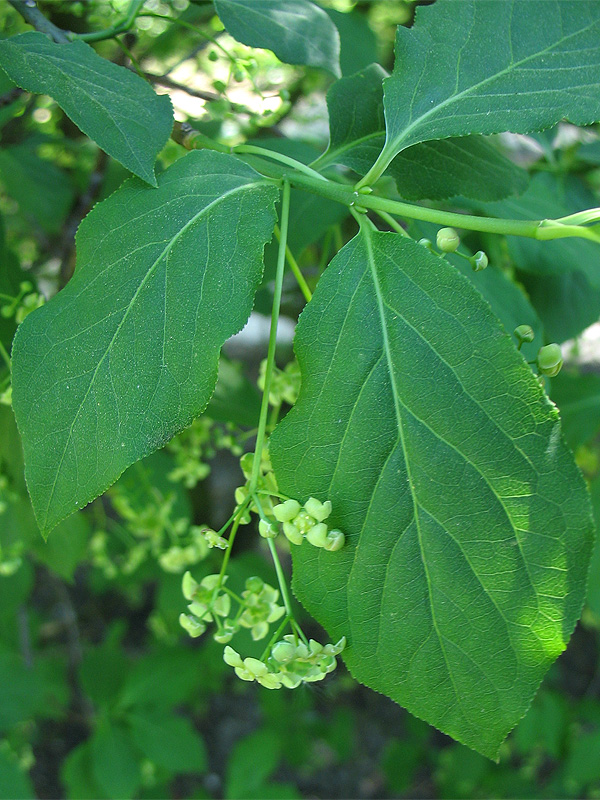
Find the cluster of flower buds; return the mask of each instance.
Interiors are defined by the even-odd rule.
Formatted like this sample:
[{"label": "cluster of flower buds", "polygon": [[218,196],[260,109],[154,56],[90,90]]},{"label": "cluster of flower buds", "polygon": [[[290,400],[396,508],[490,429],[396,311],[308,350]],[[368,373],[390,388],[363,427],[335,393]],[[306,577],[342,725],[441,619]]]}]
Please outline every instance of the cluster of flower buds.
[{"label": "cluster of flower buds", "polygon": [[278,689],[284,687],[293,689],[303,683],[320,681],[337,667],[336,656],[340,654],[346,645],[345,636],[336,644],[323,645],[312,639],[306,644],[290,633],[274,644],[266,661],[253,658],[242,659],[241,655],[231,647],[225,647],[223,658],[226,663],[234,668],[236,675],[241,679],[247,681],[256,681],[267,689]]},{"label": "cluster of flower buds", "polygon": [[256,641],[263,639],[269,632],[270,624],[280,619],[285,614],[285,608],[277,603],[280,592],[258,577],[251,577],[246,580],[241,602],[238,606],[236,613],[230,619],[231,605],[231,596],[221,588],[227,579],[226,575],[219,584],[219,575],[208,575],[199,584],[194,580],[190,573],[186,572],[183,578],[182,587],[183,594],[190,603],[188,607],[189,614],[181,614],[179,620],[182,627],[194,638],[199,636],[207,629],[207,624],[214,620],[218,626],[213,639],[223,644],[228,643],[241,627],[250,630],[252,638]]},{"label": "cluster of flower buds", "polygon": [[[273,505],[270,494],[278,495],[278,487],[267,450],[263,448],[261,459],[259,475],[256,490],[261,496],[261,509],[266,516],[273,517]],[[253,470],[255,453],[245,453],[240,460],[240,465],[246,481],[245,485],[237,488],[235,492],[235,498],[238,508],[247,501],[249,490],[249,483]],[[239,520],[243,524],[249,524],[251,517],[251,512],[259,513],[256,503],[250,502]]]},{"label": "cluster of flower buds", "polygon": [[5,318],[10,318],[14,317],[16,323],[21,324],[28,314],[45,304],[45,298],[40,294],[33,290],[33,285],[28,281],[24,281],[20,283],[19,292],[11,301],[3,305],[0,311],[1,316]]},{"label": "cluster of flower buds", "polygon": [[260,577],[252,577],[246,580],[245,589],[242,595],[245,607],[239,618],[239,626],[250,629],[253,640],[257,641],[263,639],[268,633],[270,624],[280,619],[285,614],[285,608],[278,605],[279,591],[267,584]]},{"label": "cluster of flower buds", "polygon": [[212,459],[219,450],[229,450],[238,457],[242,452],[242,448],[238,440],[237,429],[230,424],[223,425],[204,415],[195,420],[190,426],[168,443],[167,448],[173,455],[176,463],[175,467],[169,474],[169,479],[175,482],[181,482],[188,489],[194,488],[198,483],[206,478],[210,472],[210,465],[205,462]]},{"label": "cluster of flower buds", "polygon": [[[301,377],[299,366],[296,360],[291,360],[282,370],[274,366],[271,381],[271,386],[269,394],[269,403],[273,406],[277,408],[284,402],[294,406],[300,389]],[[265,358],[260,365],[258,381],[258,387],[264,392],[267,361]]]},{"label": "cluster of flower buds", "polygon": [[[185,569],[198,563],[206,557],[211,546],[205,534],[205,529],[197,526],[191,526],[187,537],[188,543],[183,546],[179,545],[174,545],[159,556],[158,560],[160,565],[165,571],[175,573],[181,573]],[[227,543],[224,539],[226,548]]]},{"label": "cluster of flower buds", "polygon": [[[297,500],[289,499],[273,507],[273,514],[276,520],[282,524],[284,534],[292,544],[301,545],[305,539],[312,545],[330,551],[340,550],[344,546],[345,536],[341,531],[334,529],[329,529],[324,521],[331,515],[332,505],[330,501],[321,502],[311,496],[302,508]],[[261,535],[267,538],[272,535],[273,524],[262,520],[259,529]]]},{"label": "cluster of flower buds", "polygon": [[212,622],[215,617],[227,617],[231,608],[231,597],[218,587],[227,581],[227,576],[222,577],[218,574],[212,574],[205,577],[199,583],[195,581],[190,572],[186,572],[183,577],[182,590],[185,598],[190,601],[188,606],[189,614],[182,613],[179,618],[179,622],[192,638],[197,638],[205,632],[208,623]]}]

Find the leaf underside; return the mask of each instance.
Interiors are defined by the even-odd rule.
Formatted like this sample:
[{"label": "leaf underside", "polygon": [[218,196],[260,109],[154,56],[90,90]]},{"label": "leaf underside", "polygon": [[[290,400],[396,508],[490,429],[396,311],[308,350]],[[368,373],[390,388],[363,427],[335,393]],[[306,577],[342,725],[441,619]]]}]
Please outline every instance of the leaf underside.
[{"label": "leaf underside", "polygon": [[308,0],[214,0],[215,9],[228,33],[241,42],[252,47],[272,50],[282,62],[324,68],[337,77],[341,76],[340,65],[340,39],[336,26],[324,10]]},{"label": "leaf underside", "polygon": [[158,96],[147,82],[130,71],[101,57],[88,45],[81,41],[59,44],[51,41],[41,32],[29,32],[0,41],[0,65],[16,84],[27,91],[51,96],[78,127],[107,153],[144,181],[156,186],[154,163],[157,155],[169,138],[173,124],[172,106],[168,96]]},{"label": "leaf underside", "polygon": [[347,546],[335,554],[308,546],[293,547],[295,593],[334,638],[347,635],[346,662],[356,679],[396,700],[414,714],[493,759],[504,737],[525,713],[548,665],[563,651],[582,607],[593,527],[586,487],[561,437],[557,412],[483,299],[453,267],[410,240],[392,234],[363,231],[334,258],[299,322],[295,345],[303,376],[300,400],[272,435],[271,455],[281,491],[303,501],[310,495],[333,501],[332,525],[346,532]]},{"label": "leaf underside", "polygon": [[396,63],[393,75],[383,83],[387,136],[385,155],[389,159],[402,150],[419,142],[475,133],[488,134],[509,130],[515,133],[525,133],[549,127],[565,117],[575,124],[584,125],[600,120],[600,4],[594,0],[439,0],[432,6],[418,7],[413,28],[398,27],[395,47]]},{"label": "leaf underside", "polygon": [[215,387],[219,350],[226,339],[240,330],[248,318],[262,274],[262,249],[273,233],[277,189],[232,155],[195,151],[178,161],[160,176],[158,189],[152,189],[133,178],[87,216],[77,234],[77,269],[68,286],[42,308],[28,316],[17,332],[13,349],[13,405],[24,447],[28,487],[41,531],[45,536],[59,521],[103,492],[130,464],[162,446],[205,408]]}]

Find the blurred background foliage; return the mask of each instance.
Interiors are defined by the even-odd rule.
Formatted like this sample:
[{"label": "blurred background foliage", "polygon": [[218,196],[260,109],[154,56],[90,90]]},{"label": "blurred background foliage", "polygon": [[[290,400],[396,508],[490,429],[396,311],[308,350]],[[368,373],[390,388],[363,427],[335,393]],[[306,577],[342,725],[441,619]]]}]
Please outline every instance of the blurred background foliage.
[{"label": "blurred background foliage", "polygon": [[[585,613],[566,652],[551,670],[527,715],[505,744],[496,765],[415,719],[387,699],[357,685],[341,667],[325,683],[277,693],[237,680],[222,660],[222,648],[208,637],[192,641],[179,628],[182,571],[191,566],[197,579],[218,569],[218,558],[197,533],[201,524],[217,527],[228,517],[240,477],[238,457],[251,446],[260,402],[256,382],[265,340],[236,336],[222,361],[217,390],[206,414],[161,451],[130,468],[105,496],[61,524],[44,544],[35,525],[24,482],[20,443],[11,412],[8,359],[0,360],[0,798],[458,798],[600,797],[600,550],[594,554]],[[252,138],[308,162],[327,146],[326,91],[331,79],[323,73],[281,64],[271,53],[249,49],[225,34],[210,2],[147,0],[131,31],[95,45],[103,56],[143,74],[158,90],[171,94],[177,119],[229,144]],[[50,98],[21,93],[0,73],[0,347],[6,358],[18,322],[68,281],[75,264],[74,234],[82,217],[128,175],[80,133]],[[548,388],[562,412],[565,435],[590,483],[596,514],[600,520],[600,358],[596,323],[600,315],[600,291],[588,282],[589,270],[598,268],[598,250],[572,239],[544,245],[471,234],[471,249],[485,248],[494,266],[478,286],[487,297],[505,301],[507,319],[529,296],[532,323],[541,338],[563,342],[568,368]],[[541,209],[528,216],[553,216],[600,203],[600,139],[596,130],[563,126],[535,137],[496,137],[495,144],[530,171],[532,179],[524,195],[504,201],[493,212],[514,216],[516,207]],[[375,60],[391,70],[395,25],[411,23],[414,4],[400,0],[322,1],[341,33],[343,74],[351,74]],[[312,286],[335,250],[354,233],[346,210],[316,197],[296,196],[293,201],[290,245]],[[58,26],[78,32],[106,29],[127,10],[126,0],[39,0],[39,8]],[[231,564],[232,587],[254,574],[273,580],[261,540],[247,527]],[[8,37],[28,28],[6,2],[0,6],[0,35]],[[268,309],[275,252],[268,248],[265,281],[257,299],[256,312]],[[292,322],[303,304],[293,283],[286,285],[285,312]],[[160,156],[159,170],[186,152],[171,141]],[[482,209],[484,204],[457,198],[446,206]],[[289,342],[281,342],[280,366],[292,358]],[[304,628],[320,639],[316,624],[303,619]],[[274,403],[286,409],[286,391]]]}]

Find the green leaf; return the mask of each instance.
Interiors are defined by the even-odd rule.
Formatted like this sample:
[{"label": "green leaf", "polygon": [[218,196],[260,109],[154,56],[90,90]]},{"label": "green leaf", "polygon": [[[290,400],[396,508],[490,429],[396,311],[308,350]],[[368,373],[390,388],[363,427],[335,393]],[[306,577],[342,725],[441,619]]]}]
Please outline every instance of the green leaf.
[{"label": "green leaf", "polygon": [[565,117],[575,124],[586,125],[600,119],[599,75],[597,66],[600,55],[600,5],[593,0],[443,0],[430,6],[417,8],[413,28],[397,27],[394,73],[384,83],[387,138],[381,163],[387,163],[400,151],[419,142],[474,133],[490,134],[509,130],[517,134],[548,128]]},{"label": "green leaf", "polygon": [[[524,191],[528,180],[527,173],[502,155],[491,143],[478,135],[414,145],[398,155],[386,170],[395,180],[399,193],[408,200],[443,199],[458,195],[484,200],[496,200]],[[373,64],[356,74],[338,81],[330,88],[327,96],[330,124],[330,141],[328,151],[317,161],[321,167],[333,163],[342,164],[363,175],[368,171],[384,145],[385,133],[382,80],[388,74],[379,65]]]},{"label": "green leaf", "polygon": [[[589,607],[596,616],[600,618],[600,537],[597,536],[591,560],[589,575],[589,582],[586,600]],[[600,528],[600,475],[594,479],[590,485],[590,492],[597,530]]]},{"label": "green leaf", "polygon": [[351,75],[364,68],[377,60],[378,41],[369,23],[367,14],[356,9],[349,12],[342,12],[331,9],[326,9],[327,14],[334,23],[338,31],[340,39],[340,65],[342,75]]},{"label": "green leaf", "polygon": [[449,265],[408,238],[366,230],[345,246],[331,263],[299,322],[295,346],[303,374],[299,401],[272,435],[271,456],[281,491],[303,501],[310,495],[333,502],[331,525],[345,532],[348,544],[335,554],[306,545],[293,548],[295,593],[308,610],[326,627],[333,639],[348,636],[345,659],[354,677],[404,705],[408,710],[485,755],[495,757],[503,738],[525,713],[546,669],[565,647],[582,607],[593,526],[585,484],[561,438],[557,414],[524,360],[474,288]]},{"label": "green leaf", "polygon": [[34,147],[26,144],[0,149],[0,180],[7,194],[18,202],[21,212],[28,217],[32,217],[47,233],[58,233],[61,228],[73,202],[73,190],[66,174],[53,163],[36,155]]},{"label": "green leaf", "polygon": [[[468,261],[455,254],[447,254],[445,259],[469,280],[490,305],[492,310],[501,322],[507,333],[511,335],[516,346],[517,342],[513,335],[514,330],[518,325],[525,324],[530,325],[534,332],[534,342],[524,343],[521,350],[526,360],[534,360],[543,341],[543,327],[538,315],[522,289],[499,268],[491,264],[483,271],[474,272]],[[414,222],[408,228],[415,239],[423,237],[435,241],[438,226],[427,223]],[[461,252],[466,249],[461,246]]]},{"label": "green leaf", "polygon": [[227,31],[237,40],[252,47],[272,50],[282,62],[323,68],[339,78],[340,38],[336,27],[324,10],[307,0],[214,0],[215,9]]},{"label": "green leaf", "polygon": [[93,209],[80,226],[77,236],[78,265],[68,286],[43,307],[28,316],[17,333],[13,348],[13,406],[23,441],[28,485],[40,529],[45,536],[58,522],[99,495],[132,463],[157,449],[185,427],[206,407],[216,383],[219,350],[224,341],[242,328],[251,311],[254,293],[261,279],[263,246],[273,232],[276,188],[233,156],[197,150],[176,162],[161,175],[157,191],[133,179]]},{"label": "green leaf", "polygon": [[525,289],[543,324],[547,339],[551,341],[562,342],[577,336],[586,328],[597,321],[600,316],[600,288],[593,288],[583,272],[574,271],[566,274],[541,276],[525,272],[519,273],[519,278]]},{"label": "green leaf", "polygon": [[259,797],[262,795],[256,793],[258,789],[263,787],[267,780],[277,767],[282,754],[282,740],[274,731],[265,728],[250,735],[238,742],[231,752],[226,771],[225,797],[231,800],[243,798]]},{"label": "green leaf", "polygon": [[88,45],[80,40],[61,45],[53,42],[40,32],[29,32],[0,41],[0,65],[17,85],[28,91],[48,95],[56,101],[73,122],[103,150],[145,181],[155,186],[154,163],[157,155],[169,138],[173,123],[172,107],[168,96],[157,96],[148,83],[130,71],[101,57]]},{"label": "green leaf", "polygon": [[591,373],[579,375],[564,371],[551,380],[551,395],[553,400],[559,407],[564,435],[570,447],[574,450],[581,445],[590,442],[600,429],[600,375]]},{"label": "green leaf", "polygon": [[70,800],[88,800],[93,797],[97,798],[101,797],[101,793],[93,776],[93,761],[91,745],[91,740],[87,740],[70,751],[61,766],[61,778],[66,788],[66,797]]},{"label": "green leaf", "polygon": [[35,791],[28,775],[19,765],[17,756],[11,753],[6,742],[2,742],[3,746],[0,750],[0,798],[11,798],[11,800],[28,800],[35,796]]},{"label": "green leaf", "polygon": [[146,758],[157,765],[175,774],[198,773],[205,772],[207,765],[207,758],[203,740],[187,718],[172,715],[146,713],[129,716],[133,741]]},{"label": "green leaf", "polygon": [[118,800],[134,797],[141,783],[140,762],[140,757],[128,731],[123,725],[102,720],[91,738],[92,770],[93,779],[110,800]]}]

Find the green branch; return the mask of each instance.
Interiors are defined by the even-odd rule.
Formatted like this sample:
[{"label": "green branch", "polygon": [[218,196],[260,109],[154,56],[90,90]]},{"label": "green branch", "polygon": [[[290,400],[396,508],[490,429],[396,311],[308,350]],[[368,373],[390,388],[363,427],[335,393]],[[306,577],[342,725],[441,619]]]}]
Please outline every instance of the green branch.
[{"label": "green branch", "polygon": [[253,466],[249,484],[249,492],[253,493],[257,488],[269,407],[269,399],[275,360],[277,332],[283,285],[285,266],[290,202],[290,184],[285,180],[283,187],[279,244],[273,303],[264,386],[261,405]]},{"label": "green branch", "polygon": [[566,225],[558,220],[521,220],[492,218],[445,211],[424,207],[358,192],[349,186],[321,180],[317,181],[305,174],[292,173],[285,175],[285,179],[295,186],[351,207],[356,207],[429,222],[443,226],[450,226],[482,232],[520,236],[542,240],[549,240],[561,238],[578,237],[600,243],[600,234],[593,229],[574,225]]},{"label": "green branch", "polygon": [[88,42],[95,42],[113,38],[130,30],[133,26],[146,0],[131,0],[126,16],[121,21],[110,27],[104,30],[80,34],[70,32],[67,39],[74,40],[80,40]]},{"label": "green branch", "polygon": [[27,2],[24,0],[9,0],[10,5],[22,16],[24,20],[34,27],[38,31],[47,35],[54,41],[58,43],[69,43],[69,34],[55,25],[47,19],[37,7],[33,0]]}]

